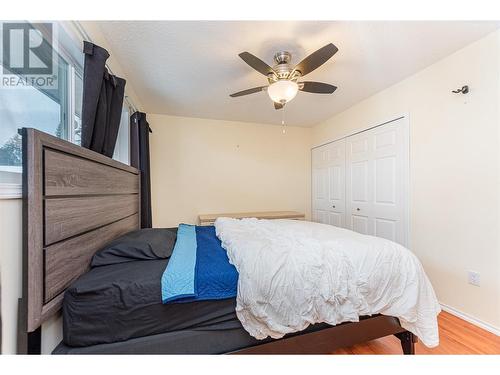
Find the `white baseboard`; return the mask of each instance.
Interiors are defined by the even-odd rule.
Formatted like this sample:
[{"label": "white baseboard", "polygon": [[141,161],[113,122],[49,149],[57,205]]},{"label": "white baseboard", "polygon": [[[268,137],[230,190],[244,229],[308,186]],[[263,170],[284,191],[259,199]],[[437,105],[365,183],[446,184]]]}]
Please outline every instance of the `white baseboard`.
[{"label": "white baseboard", "polygon": [[492,333],[500,337],[500,329],[488,323],[482,321],[469,315],[458,310],[446,304],[440,303],[442,310],[447,312],[472,324]]}]

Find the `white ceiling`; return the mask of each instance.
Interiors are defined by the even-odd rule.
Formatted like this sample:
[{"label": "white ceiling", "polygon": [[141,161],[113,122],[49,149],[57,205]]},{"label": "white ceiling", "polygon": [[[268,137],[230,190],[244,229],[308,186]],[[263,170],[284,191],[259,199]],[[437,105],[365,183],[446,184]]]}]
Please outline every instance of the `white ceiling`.
[{"label": "white ceiling", "polygon": [[307,55],[331,41],[339,48],[339,52],[325,64],[307,76],[307,80],[322,81],[340,87],[333,95],[319,95],[300,92],[286,107],[286,119],[288,125],[312,126],[418,71],[500,27],[500,22],[428,21],[360,21],[318,22],[292,21],[288,22],[230,21],[118,21],[98,23],[140,99],[146,112],[182,116],[276,124],[281,122],[281,111],[274,110],[272,103],[265,92],[237,98],[229,98],[230,93],[266,84],[266,79],[243,62],[238,56],[240,52],[249,51],[271,65],[274,53],[280,50],[292,52],[292,63],[297,63]]}]

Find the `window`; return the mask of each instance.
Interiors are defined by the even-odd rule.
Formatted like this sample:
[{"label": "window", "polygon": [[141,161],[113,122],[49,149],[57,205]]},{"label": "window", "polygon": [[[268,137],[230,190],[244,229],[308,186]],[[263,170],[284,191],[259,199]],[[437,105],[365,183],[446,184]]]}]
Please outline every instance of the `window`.
[{"label": "window", "polygon": [[74,80],[74,110],[73,112],[72,137],[71,141],[81,146],[81,130],[82,124],[81,120],[83,85],[83,76],[77,71],[75,71]]},{"label": "window", "polygon": [[[58,81],[57,88],[53,89],[33,86],[9,87],[0,86],[0,183],[21,184],[22,160],[22,141],[19,132],[22,127],[32,127],[61,138],[80,144],[82,95],[83,89],[82,81],[83,53],[75,53],[79,47],[68,45],[69,38],[58,24],[54,22],[53,29],[57,28],[57,46],[54,46],[55,54],[53,71]],[[11,44],[11,51],[21,47],[16,44]]]},{"label": "window", "polygon": [[132,110],[125,101],[124,102],[117,139],[114,152],[113,159],[114,159],[126,164],[130,164],[129,146],[130,128],[130,117]]},{"label": "window", "polygon": [[[77,144],[81,144],[83,81],[83,64],[84,56],[80,49],[81,43],[71,38],[60,22],[52,22],[53,35],[57,37],[45,53],[53,56],[53,72],[58,82],[57,88],[44,88],[32,86],[12,87],[4,87],[0,84],[0,199],[3,195],[2,189],[10,190],[10,186],[16,186],[16,192],[20,190],[22,167],[22,141],[20,133],[20,129],[24,127],[32,127]],[[132,110],[125,99],[124,103],[118,137],[113,158],[129,165],[129,120]],[[19,43],[10,43],[11,54],[21,54]],[[0,62],[4,68],[3,58],[0,51]],[[5,23],[0,22],[0,31]],[[0,35],[0,48],[3,39]],[[41,33],[45,35],[44,30],[40,29]]]}]

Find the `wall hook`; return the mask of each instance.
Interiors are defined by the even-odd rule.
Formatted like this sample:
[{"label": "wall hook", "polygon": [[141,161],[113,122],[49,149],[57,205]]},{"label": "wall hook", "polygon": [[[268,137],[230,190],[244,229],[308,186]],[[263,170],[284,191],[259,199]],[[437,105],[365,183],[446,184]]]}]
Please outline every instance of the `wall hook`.
[{"label": "wall hook", "polygon": [[467,85],[463,85],[465,86],[461,86],[463,87],[455,90],[452,90],[452,93],[458,93],[467,94],[469,91],[469,86]]}]

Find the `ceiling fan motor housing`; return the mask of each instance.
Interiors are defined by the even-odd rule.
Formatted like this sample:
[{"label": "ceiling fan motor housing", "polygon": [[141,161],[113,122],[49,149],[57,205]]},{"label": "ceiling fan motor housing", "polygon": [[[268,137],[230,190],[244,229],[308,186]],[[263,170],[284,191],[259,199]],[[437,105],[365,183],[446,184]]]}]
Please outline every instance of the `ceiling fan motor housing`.
[{"label": "ceiling fan motor housing", "polygon": [[277,52],[274,56],[274,59],[277,65],[278,64],[288,64],[291,60],[291,55],[289,52],[285,51],[279,51],[281,52]]},{"label": "ceiling fan motor housing", "polygon": [[284,79],[288,79],[291,71],[290,63],[291,61],[291,53],[284,51],[279,51],[274,56],[274,60],[276,64],[273,68],[277,76],[271,77],[273,81]]}]

